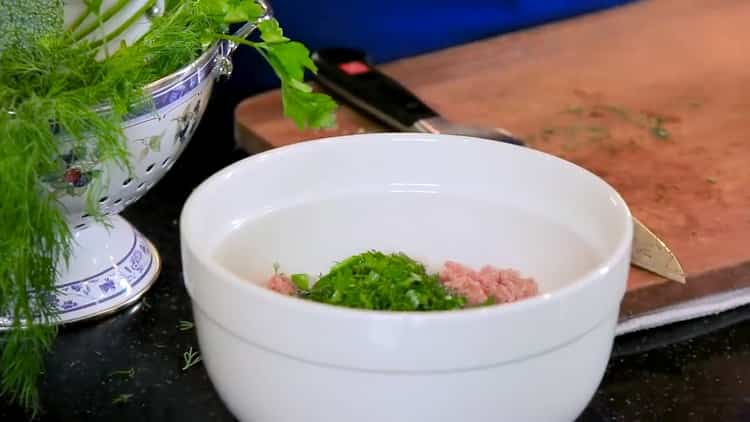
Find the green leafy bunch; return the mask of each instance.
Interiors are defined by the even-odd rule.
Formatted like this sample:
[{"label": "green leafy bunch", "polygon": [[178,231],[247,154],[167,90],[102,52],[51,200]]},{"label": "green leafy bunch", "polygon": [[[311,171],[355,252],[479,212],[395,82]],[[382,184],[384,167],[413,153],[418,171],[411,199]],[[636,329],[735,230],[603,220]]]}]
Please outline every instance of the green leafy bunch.
[{"label": "green leafy bunch", "polygon": [[[121,125],[132,110],[152,104],[143,87],[192,62],[217,41],[228,40],[252,47],[262,55],[280,78],[283,96],[283,112],[301,128],[318,128],[333,125],[336,105],[327,95],[314,93],[304,81],[305,71],[316,72],[305,46],[285,37],[278,22],[264,15],[264,10],[253,0],[167,0],[165,14],[154,19],[150,31],[133,45],[124,46],[104,59],[96,58],[101,42],[87,41],[61,28],[59,19],[49,13],[38,13],[45,5],[59,5],[61,0],[1,0],[0,16],[0,34],[0,322],[6,321],[0,335],[0,395],[34,412],[40,410],[38,384],[44,370],[45,356],[53,349],[59,317],[53,302],[58,268],[63,268],[70,258],[72,238],[57,192],[46,181],[67,165],[62,156],[64,151],[93,150],[94,158],[102,164],[114,163],[126,170],[131,169],[126,139]],[[95,180],[83,187],[70,187],[78,194],[86,197],[88,212],[104,221],[98,210],[98,191],[107,183],[98,172]],[[253,41],[239,39],[227,34],[230,24],[257,21],[261,39]],[[86,0],[94,13],[102,14],[100,0]],[[44,10],[61,14],[58,6]],[[58,23],[49,26],[50,18]]]}]

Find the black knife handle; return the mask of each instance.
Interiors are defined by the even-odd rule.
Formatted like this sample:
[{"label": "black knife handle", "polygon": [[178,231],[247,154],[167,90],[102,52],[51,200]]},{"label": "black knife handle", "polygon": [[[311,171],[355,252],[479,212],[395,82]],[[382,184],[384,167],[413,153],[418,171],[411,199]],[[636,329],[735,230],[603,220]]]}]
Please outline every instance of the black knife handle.
[{"label": "black knife handle", "polygon": [[318,69],[316,78],[319,83],[358,109],[371,115],[392,128],[401,131],[413,131],[412,124],[424,118],[436,117],[437,113],[431,109],[418,98],[397,82],[371,66],[364,53],[359,50],[341,48],[319,49],[312,54],[312,58]]}]

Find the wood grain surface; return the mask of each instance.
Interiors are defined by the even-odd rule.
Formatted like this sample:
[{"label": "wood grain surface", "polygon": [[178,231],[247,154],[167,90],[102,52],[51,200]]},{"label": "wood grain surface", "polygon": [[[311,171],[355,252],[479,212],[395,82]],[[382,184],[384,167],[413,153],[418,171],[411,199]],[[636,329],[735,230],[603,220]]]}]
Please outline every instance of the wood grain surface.
[{"label": "wood grain surface", "polygon": [[[633,268],[622,312],[623,320],[670,304],[726,290],[750,286],[750,94],[750,2],[742,0],[645,1],[557,23],[505,35],[383,65],[379,69],[396,78],[449,120],[503,127],[527,140],[530,146],[575,162],[604,178],[622,194],[636,216],[672,247],[688,274],[688,284],[681,285]],[[280,93],[274,91],[244,100],[236,109],[236,139],[249,152],[327,136],[385,130],[366,117],[342,106],[336,129],[300,132],[280,113]]]}]

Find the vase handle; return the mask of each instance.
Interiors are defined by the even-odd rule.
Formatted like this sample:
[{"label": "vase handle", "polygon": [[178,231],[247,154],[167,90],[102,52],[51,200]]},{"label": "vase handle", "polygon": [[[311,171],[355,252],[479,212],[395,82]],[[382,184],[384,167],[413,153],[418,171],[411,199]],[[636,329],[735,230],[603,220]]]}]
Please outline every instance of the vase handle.
[{"label": "vase handle", "polygon": [[[224,40],[221,42],[219,54],[216,58],[216,78],[227,78],[231,76],[233,69],[231,58],[232,55],[237,48],[238,44],[228,40]],[[264,14],[254,22],[247,22],[232,35],[237,37],[246,38],[256,29],[259,23],[265,20],[270,19],[273,15],[272,9],[266,0],[256,0],[259,5],[264,9]]]}]

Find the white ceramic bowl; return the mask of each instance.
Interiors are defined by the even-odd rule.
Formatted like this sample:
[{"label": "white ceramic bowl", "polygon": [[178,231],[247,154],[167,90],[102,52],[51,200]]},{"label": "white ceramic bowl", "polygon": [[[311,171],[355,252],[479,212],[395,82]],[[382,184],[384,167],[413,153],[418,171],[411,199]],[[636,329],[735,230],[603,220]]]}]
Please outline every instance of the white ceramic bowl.
[{"label": "white ceramic bowl", "polygon": [[[227,406],[242,421],[267,422],[572,421],[583,411],[600,382],[609,357],[630,261],[632,222],[628,208],[616,191],[591,173],[558,158],[526,148],[472,138],[416,134],[370,134],[311,141],[258,154],[227,167],[196,189],[185,205],[181,221],[181,244],[186,286],[191,297],[201,352],[209,376]],[[475,266],[486,264],[513,267],[537,279],[542,294],[516,303],[467,310],[423,313],[363,311],[285,297],[263,287],[277,261],[284,272],[322,273],[336,261],[367,249],[402,251],[426,262],[433,271],[447,258]]]}]

